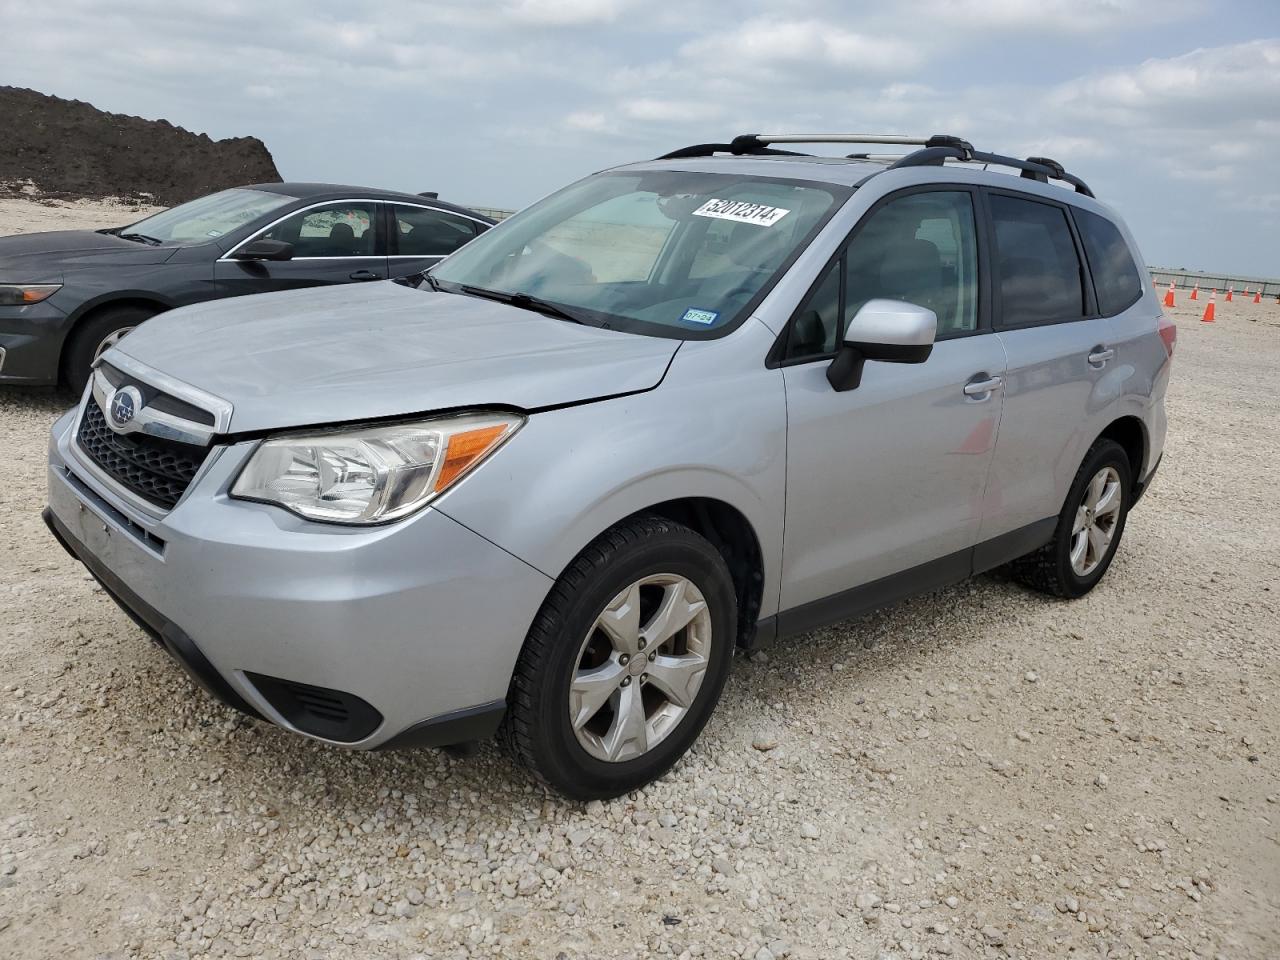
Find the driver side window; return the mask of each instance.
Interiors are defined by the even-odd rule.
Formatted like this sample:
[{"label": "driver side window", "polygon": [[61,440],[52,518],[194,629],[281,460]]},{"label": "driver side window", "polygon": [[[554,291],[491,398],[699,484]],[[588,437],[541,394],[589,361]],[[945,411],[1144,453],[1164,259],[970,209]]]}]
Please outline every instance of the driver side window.
[{"label": "driver side window", "polygon": [[375,212],[373,203],[352,203],[348,202],[313,208],[299,213],[282,221],[259,238],[284,241],[294,245],[294,260],[321,257],[329,258],[366,257],[375,255]]},{"label": "driver side window", "polygon": [[938,339],[977,329],[978,279],[976,229],[971,195],[965,191],[932,191],[910,194],[893,199],[859,222],[843,253],[795,313],[790,326],[784,362],[831,357],[848,322],[868,300],[880,298],[905,301],[932,309],[938,317]]}]

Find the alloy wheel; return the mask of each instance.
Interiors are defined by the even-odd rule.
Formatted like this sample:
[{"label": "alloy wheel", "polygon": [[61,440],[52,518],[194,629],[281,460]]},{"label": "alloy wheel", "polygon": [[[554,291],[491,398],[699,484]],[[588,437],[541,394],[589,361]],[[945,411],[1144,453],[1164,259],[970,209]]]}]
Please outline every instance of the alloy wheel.
[{"label": "alloy wheel", "polygon": [[1093,573],[1106,557],[1114,537],[1121,514],[1123,497],[1119,472],[1114,467],[1106,466],[1096,473],[1086,488],[1073,523],[1070,560],[1073,571],[1078,577],[1086,577]]},{"label": "alloy wheel", "polygon": [[652,750],[678,726],[694,703],[708,668],[713,639],[710,611],[700,589],[687,578],[673,574],[655,574],[636,581],[618,593],[596,619],[580,647],[569,692],[568,717],[579,744],[594,758],[612,763],[632,760]]}]

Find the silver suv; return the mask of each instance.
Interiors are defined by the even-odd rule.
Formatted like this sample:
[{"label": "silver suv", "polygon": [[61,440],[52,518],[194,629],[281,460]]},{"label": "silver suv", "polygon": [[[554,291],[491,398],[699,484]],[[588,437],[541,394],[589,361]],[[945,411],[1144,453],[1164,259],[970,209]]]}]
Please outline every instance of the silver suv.
[{"label": "silver suv", "polygon": [[[1102,578],[1163,450],[1165,394],[1174,340],[1122,222],[1055,161],[989,155],[954,137],[746,136],[591,175],[523,211],[431,268],[419,281],[284,292],[182,308],[147,322],[100,358],[82,402],[52,427],[47,520],[57,537],[208,691],[235,708],[306,736],[358,749],[470,743],[496,734],[543,783],[576,798],[612,797],[661,776],[693,743],[717,703],[735,647],[751,649],[1006,564],[1025,583],[1059,597],[1080,597]],[[899,156],[807,156],[776,146],[804,141],[919,146]]]}]

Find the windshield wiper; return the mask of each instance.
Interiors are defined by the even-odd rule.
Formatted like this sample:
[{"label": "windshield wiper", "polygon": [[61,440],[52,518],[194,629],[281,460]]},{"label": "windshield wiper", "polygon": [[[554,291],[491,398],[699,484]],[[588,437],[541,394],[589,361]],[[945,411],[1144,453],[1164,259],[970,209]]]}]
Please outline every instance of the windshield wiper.
[{"label": "windshield wiper", "polygon": [[115,234],[120,238],[149,245],[156,246],[161,245],[162,241],[159,239],[145,235],[140,233],[129,232]]},{"label": "windshield wiper", "polygon": [[460,291],[469,295],[492,300],[578,324],[591,325],[587,320],[552,302],[522,292],[508,293],[463,284],[459,286]]}]

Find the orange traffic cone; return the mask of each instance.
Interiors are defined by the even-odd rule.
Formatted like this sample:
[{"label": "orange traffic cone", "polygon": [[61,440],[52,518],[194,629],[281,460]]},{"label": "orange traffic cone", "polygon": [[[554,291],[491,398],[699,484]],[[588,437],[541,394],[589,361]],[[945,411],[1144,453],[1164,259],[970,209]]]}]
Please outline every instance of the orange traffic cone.
[{"label": "orange traffic cone", "polygon": [[1210,298],[1202,317],[1202,322],[1209,323],[1215,322],[1215,311],[1216,289],[1211,290]]},{"label": "orange traffic cone", "polygon": [[1198,301],[1198,284],[1192,287],[1194,288],[1189,296],[1190,301]]},{"label": "orange traffic cone", "polygon": [[1175,305],[1175,296],[1174,292],[1175,288],[1174,282],[1171,281],[1165,294],[1163,302],[1163,305],[1168,308],[1173,308]]},{"label": "orange traffic cone", "polygon": [[1225,302],[1233,302],[1233,287],[1229,287],[1225,297]]},{"label": "orange traffic cone", "polygon": [[1252,301],[1256,304],[1259,304],[1261,301],[1261,289],[1255,292],[1254,300]]}]

